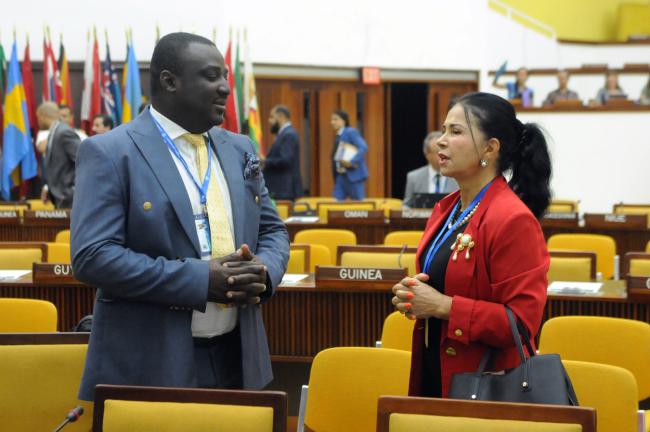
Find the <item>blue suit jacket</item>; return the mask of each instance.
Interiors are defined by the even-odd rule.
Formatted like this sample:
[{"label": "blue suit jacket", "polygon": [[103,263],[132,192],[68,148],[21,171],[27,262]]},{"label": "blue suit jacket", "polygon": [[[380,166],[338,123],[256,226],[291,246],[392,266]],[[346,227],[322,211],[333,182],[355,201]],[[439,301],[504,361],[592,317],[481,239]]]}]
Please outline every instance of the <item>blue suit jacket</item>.
[{"label": "blue suit jacket", "polygon": [[264,176],[271,197],[275,199],[280,199],[293,200],[302,196],[303,187],[302,184],[300,166],[300,146],[298,132],[290,125],[279,132],[266,158],[264,168]]},{"label": "blue suit jacket", "polygon": [[[75,197],[71,225],[72,270],[79,280],[98,288],[94,311],[94,320],[79,398],[93,400],[94,388],[97,383],[192,387],[197,385],[191,329],[192,309],[205,311],[208,289],[208,262],[200,260],[200,249],[189,198],[177,168],[149,113],[146,109],[137,119],[106,134],[91,137],[80,146],[77,158]],[[255,151],[249,139],[214,127],[209,133],[229,188],[231,198],[236,246],[247,243],[268,267],[267,299],[280,282],[288,261],[289,239],[285,228],[270,202],[262,176],[250,179],[244,177],[245,153]],[[242,349],[244,388],[262,389],[272,378],[269,352],[260,307],[246,307],[238,310]]]},{"label": "blue suit jacket", "polygon": [[337,137],[336,145],[333,150],[333,155],[335,152],[339,142],[342,141],[356,146],[358,150],[357,154],[350,161],[356,168],[348,168],[344,174],[336,173],[335,162],[333,162],[334,179],[338,175],[343,175],[347,177],[349,181],[354,182],[364,181],[368,176],[368,170],[365,161],[365,154],[367,153],[368,147],[366,142],[358,131],[358,130],[352,127],[345,127],[342,134]]}]

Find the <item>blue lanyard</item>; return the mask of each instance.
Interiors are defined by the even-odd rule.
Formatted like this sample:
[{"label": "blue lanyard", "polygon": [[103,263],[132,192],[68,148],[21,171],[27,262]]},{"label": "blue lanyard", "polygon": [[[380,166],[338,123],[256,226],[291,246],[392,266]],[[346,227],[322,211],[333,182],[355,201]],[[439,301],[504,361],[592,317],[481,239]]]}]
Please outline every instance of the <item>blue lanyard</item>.
[{"label": "blue lanyard", "polygon": [[201,186],[199,184],[192,174],[186,161],[173,141],[155,118],[152,118],[162,136],[163,139],[172,153],[181,163],[199,192],[201,205],[205,206],[207,202],[207,193],[209,185],[209,181],[211,176],[211,140],[208,135],[209,142],[207,145],[208,159],[208,165],[203,183]]},{"label": "blue lanyard", "polygon": [[491,180],[477,195],[470,204],[460,215],[451,228],[449,228],[449,225],[453,216],[461,204],[460,199],[452,210],[433,242],[426,256],[423,268],[423,272],[428,273],[429,268],[434,257],[440,248],[450,236],[459,226],[463,220],[482,198],[492,182]]}]

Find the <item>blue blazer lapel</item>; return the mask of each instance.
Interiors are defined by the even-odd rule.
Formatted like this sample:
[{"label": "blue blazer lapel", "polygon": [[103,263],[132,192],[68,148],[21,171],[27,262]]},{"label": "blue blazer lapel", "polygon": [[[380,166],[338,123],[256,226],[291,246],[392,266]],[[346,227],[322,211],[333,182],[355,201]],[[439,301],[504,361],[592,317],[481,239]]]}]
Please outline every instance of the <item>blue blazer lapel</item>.
[{"label": "blue blazer lapel", "polygon": [[237,248],[242,244],[244,236],[244,214],[241,197],[245,197],[245,193],[243,177],[243,168],[244,158],[227,140],[228,133],[219,128],[212,128],[209,132],[211,143],[219,161],[223,173],[229,190],[230,198],[231,203],[235,237],[235,247]]},{"label": "blue blazer lapel", "polygon": [[159,132],[155,126],[148,109],[143,114],[135,118],[127,131],[144,157],[171,203],[180,223],[194,247],[198,257],[200,257],[200,248],[190,201],[182,179],[174,162]]}]

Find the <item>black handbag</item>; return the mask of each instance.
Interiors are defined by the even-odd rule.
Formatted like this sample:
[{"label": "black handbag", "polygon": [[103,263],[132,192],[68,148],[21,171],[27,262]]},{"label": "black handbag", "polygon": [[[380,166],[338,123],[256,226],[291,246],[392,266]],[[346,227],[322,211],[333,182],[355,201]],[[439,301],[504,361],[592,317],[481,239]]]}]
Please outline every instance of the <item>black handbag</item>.
[{"label": "black handbag", "polygon": [[[567,405],[578,406],[578,401],[571,382],[563,366],[559,355],[555,354],[536,355],[531,345],[527,329],[515,320],[514,314],[510,308],[506,306],[506,311],[513,337],[521,359],[521,365],[502,374],[485,373],[494,352],[493,348],[488,349],[483,356],[478,370],[473,373],[453,374],[448,398],[491,401]],[[523,336],[530,358],[525,357],[521,340],[520,331]]]}]

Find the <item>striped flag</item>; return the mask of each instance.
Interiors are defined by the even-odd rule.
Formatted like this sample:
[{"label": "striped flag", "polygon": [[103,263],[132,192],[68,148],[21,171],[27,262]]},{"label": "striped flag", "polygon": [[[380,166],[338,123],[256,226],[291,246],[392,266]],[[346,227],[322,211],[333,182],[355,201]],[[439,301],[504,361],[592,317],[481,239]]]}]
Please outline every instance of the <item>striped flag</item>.
[{"label": "striped flag", "polygon": [[245,35],[245,71],[244,76],[245,80],[244,87],[244,114],[248,127],[248,134],[255,145],[260,155],[265,155],[265,150],[262,137],[262,130],[258,106],[253,68],[247,37]]},{"label": "striped flag", "polygon": [[123,100],[122,123],[127,123],[137,116],[139,108],[142,103],[142,95],[139,69],[136,58],[132,40],[130,40],[128,47],[124,73],[124,91]]},{"label": "striped flag", "polygon": [[30,56],[30,49],[29,38],[27,38],[23,60],[21,67],[23,86],[26,98],[27,108],[29,123],[33,132],[37,132],[38,128],[36,114],[36,107],[37,109],[34,85],[32,66]]},{"label": "striped flag", "polygon": [[81,118],[82,127],[89,136],[92,132],[92,120],[94,116],[102,113],[101,100],[101,72],[98,43],[95,31],[92,41],[88,37],[88,42],[87,53],[84,68],[84,85],[82,95]]},{"label": "striped flag", "polygon": [[37,164],[31,137],[26,101],[18,58],[16,41],[14,40],[11,57],[7,74],[7,85],[4,106],[4,112],[3,127],[4,135],[1,180],[1,194],[3,199],[10,200],[11,187],[20,185],[22,181],[35,177],[37,173]]},{"label": "striped flag", "polygon": [[105,113],[112,117],[115,126],[120,125],[122,118],[122,113],[121,90],[117,74],[112,64],[110,54],[110,50],[108,42],[108,35],[106,35],[106,56],[103,67],[102,86],[102,93],[103,109]]},{"label": "striped flag", "polygon": [[240,57],[240,45],[239,30],[237,33],[237,43],[234,67],[234,75],[236,94],[235,102],[237,115],[240,127],[240,132],[244,133],[245,129],[244,102],[244,85],[243,81],[244,79]]},{"label": "striped flag", "polygon": [[44,37],[43,50],[44,55],[43,64],[43,75],[42,98],[43,101],[50,101],[55,103],[58,105],[61,101],[61,82],[58,67],[51,45],[51,41],[47,36]]},{"label": "striped flag", "polygon": [[228,83],[230,90],[230,94],[226,102],[226,111],[224,116],[224,120],[221,126],[222,128],[235,133],[240,133],[240,124],[237,109],[237,99],[238,101],[237,90],[235,84],[234,70],[232,60],[232,40],[229,40],[225,58],[225,63],[228,70]]},{"label": "striped flag", "polygon": [[59,60],[58,65],[60,73],[61,89],[60,105],[67,105],[73,111],[73,101],[71,93],[71,87],[69,69],[68,61],[62,39],[62,35],[60,39],[59,54]]}]

